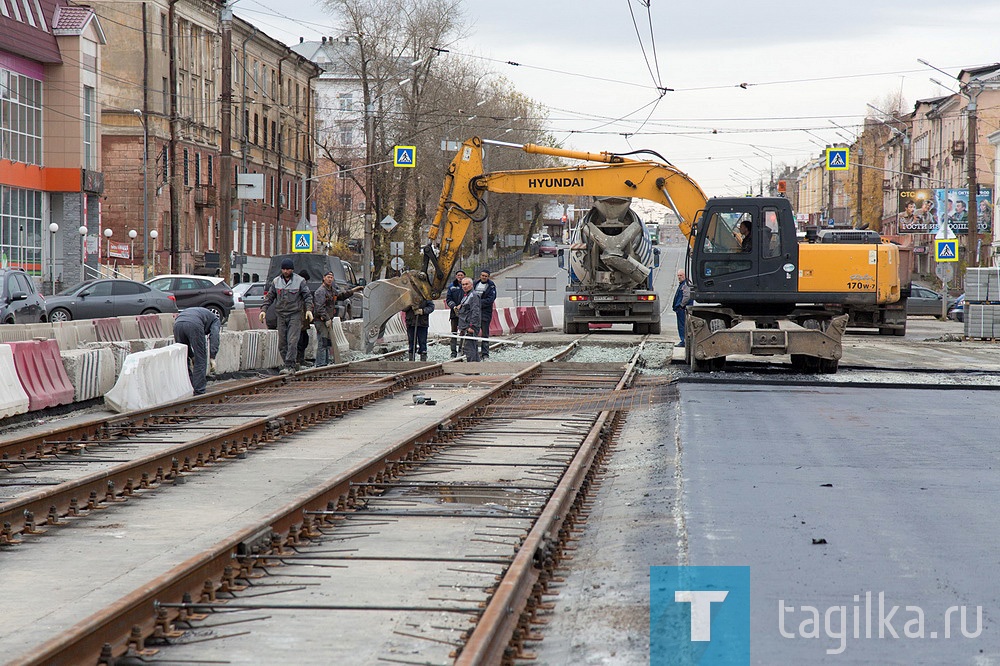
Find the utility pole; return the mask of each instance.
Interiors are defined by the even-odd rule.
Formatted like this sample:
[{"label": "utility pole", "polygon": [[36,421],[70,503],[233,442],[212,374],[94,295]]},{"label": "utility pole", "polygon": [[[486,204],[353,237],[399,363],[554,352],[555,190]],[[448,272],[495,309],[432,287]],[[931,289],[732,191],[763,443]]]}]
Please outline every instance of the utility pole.
[{"label": "utility pole", "polygon": [[219,188],[217,199],[217,211],[219,230],[219,244],[220,266],[223,278],[232,285],[232,217],[231,213],[232,205],[232,157],[231,153],[232,127],[232,25],[233,13],[231,5],[227,3],[221,11],[222,70],[221,95],[221,138]]},{"label": "utility pole", "polygon": [[177,81],[177,57],[175,24],[176,20],[176,0],[170,0],[168,14],[169,82],[170,87],[169,150],[169,167],[170,232],[169,247],[170,273],[180,273],[184,270],[179,261],[179,238],[181,193],[179,184],[183,174],[178,170],[177,149],[177,138],[179,131]]},{"label": "utility pole", "polygon": [[977,200],[978,186],[976,167],[977,157],[977,98],[982,89],[981,85],[977,84],[967,84],[966,89],[969,99],[967,110],[968,129],[967,174],[968,202],[967,209],[968,213],[967,254],[967,264],[972,267],[979,266],[978,204]]},{"label": "utility pole", "polygon": [[855,167],[857,170],[857,217],[854,227],[860,229],[866,226],[862,218],[863,208],[863,172],[861,165],[864,159],[864,149],[861,135],[859,136],[857,143],[858,148],[857,153],[857,158],[855,162]]}]

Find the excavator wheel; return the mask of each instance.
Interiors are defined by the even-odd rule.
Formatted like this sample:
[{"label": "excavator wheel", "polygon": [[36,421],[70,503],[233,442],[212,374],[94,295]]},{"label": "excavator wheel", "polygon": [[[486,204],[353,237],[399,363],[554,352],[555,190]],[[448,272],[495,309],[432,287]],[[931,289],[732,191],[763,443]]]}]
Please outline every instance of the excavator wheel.
[{"label": "excavator wheel", "polygon": [[839,367],[839,359],[820,359],[819,364],[819,372],[825,374],[836,374]]}]

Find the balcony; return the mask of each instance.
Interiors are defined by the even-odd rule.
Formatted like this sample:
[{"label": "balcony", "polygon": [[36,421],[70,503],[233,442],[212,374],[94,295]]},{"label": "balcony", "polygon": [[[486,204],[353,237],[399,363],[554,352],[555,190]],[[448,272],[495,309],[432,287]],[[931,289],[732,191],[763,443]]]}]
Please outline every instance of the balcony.
[{"label": "balcony", "polygon": [[216,187],[201,185],[194,188],[194,205],[203,207],[216,205]]}]

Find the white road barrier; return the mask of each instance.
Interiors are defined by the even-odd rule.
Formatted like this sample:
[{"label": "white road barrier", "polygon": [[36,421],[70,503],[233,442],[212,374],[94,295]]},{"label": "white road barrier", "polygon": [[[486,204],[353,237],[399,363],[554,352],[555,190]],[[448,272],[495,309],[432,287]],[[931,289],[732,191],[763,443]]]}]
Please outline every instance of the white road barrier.
[{"label": "white road barrier", "polygon": [[105,396],[105,404],[116,413],[150,408],[194,395],[188,373],[186,345],[174,344],[164,348],[130,354],[126,359],[115,386]]}]

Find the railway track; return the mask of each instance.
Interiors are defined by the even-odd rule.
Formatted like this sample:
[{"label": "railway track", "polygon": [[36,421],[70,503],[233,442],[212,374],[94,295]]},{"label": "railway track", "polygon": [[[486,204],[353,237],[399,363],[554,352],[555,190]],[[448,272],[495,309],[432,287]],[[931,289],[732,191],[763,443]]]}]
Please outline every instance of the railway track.
[{"label": "railway track", "polygon": [[[477,380],[483,392],[388,446],[379,456],[358,462],[323,486],[310,488],[289,504],[270,511],[264,520],[216,539],[214,545],[108,603],[105,608],[28,651],[11,663],[132,663],[129,659],[148,656],[152,643],[172,652],[192,649],[191,638],[212,630],[194,619],[262,610],[280,616],[282,604],[330,615],[387,613],[448,614],[460,624],[442,631],[450,636],[403,638],[412,632],[396,630],[394,640],[413,640],[423,647],[445,647],[467,663],[491,663],[511,658],[530,635],[530,618],[544,606],[541,595],[559,557],[559,545],[569,537],[600,454],[613,435],[617,414],[639,395],[625,388],[635,373],[635,358],[624,368],[536,364],[513,376]],[[59,460],[87,442],[87,450],[114,451],[121,441],[160,433],[164,424],[182,441],[191,432],[203,433],[194,444],[216,452],[179,456],[178,447],[168,442],[166,450],[42,490],[31,490],[0,505],[9,526],[7,552],[30,549],[96,516],[130,496],[141,498],[139,511],[166,486],[200,475],[188,472],[229,468],[218,463],[301,437],[322,421],[421,381],[449,385],[439,365],[399,372],[385,364],[363,371],[339,368],[299,374],[290,380],[266,380],[152,412],[46,434],[34,448],[25,447],[0,475],[13,476],[47,460]],[[391,588],[411,591],[445,585],[476,593],[445,601],[430,594],[421,603],[364,601],[332,604],[296,603],[293,596],[328,583],[342,591],[342,584],[324,577],[303,587],[294,572],[300,567],[367,567],[375,583],[394,568],[418,569],[415,582],[398,581]],[[437,552],[392,554],[393,524],[406,533],[433,535],[445,524],[467,523],[469,551],[446,538]],[[116,483],[126,473],[142,479],[138,464],[170,470],[147,478],[151,483]],[[460,583],[428,577],[429,562],[449,575],[480,580]],[[282,602],[263,605],[253,600],[263,587],[271,587]],[[22,513],[47,502],[56,507],[41,521]],[[262,621],[253,619],[252,637],[268,633]],[[343,541],[361,546],[320,553]],[[214,631],[213,649],[230,640]],[[572,345],[553,355],[553,360],[573,352]],[[79,498],[85,490],[92,501],[82,508]],[[468,633],[468,619],[478,619],[475,630]],[[260,413],[260,404],[273,405],[272,412]],[[254,439],[246,428],[263,428]],[[168,455],[174,465],[155,464]]]}]

